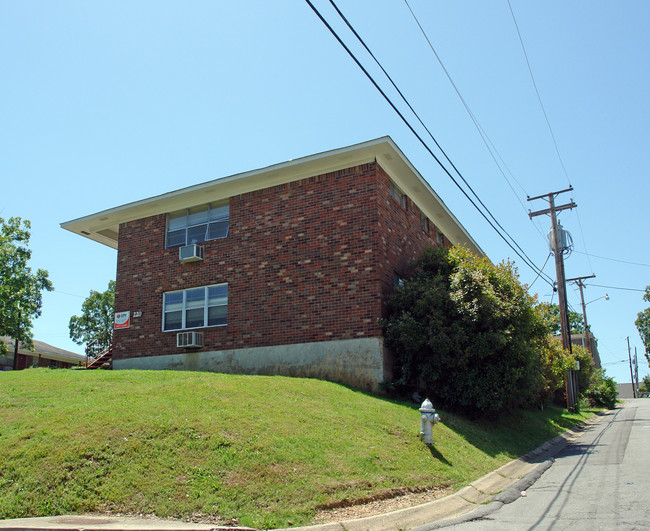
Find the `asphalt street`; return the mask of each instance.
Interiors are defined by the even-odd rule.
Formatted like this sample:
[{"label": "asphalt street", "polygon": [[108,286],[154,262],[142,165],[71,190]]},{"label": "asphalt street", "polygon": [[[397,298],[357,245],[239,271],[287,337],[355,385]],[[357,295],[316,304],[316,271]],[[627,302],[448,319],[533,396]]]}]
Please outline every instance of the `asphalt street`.
[{"label": "asphalt street", "polygon": [[569,443],[566,448],[555,456],[553,464],[512,503],[493,502],[467,518],[473,520],[448,526],[438,525],[447,529],[476,531],[481,530],[572,530],[650,530],[650,497],[648,485],[650,466],[650,399],[637,399],[629,401],[605,415],[601,422],[584,427],[584,432]]}]

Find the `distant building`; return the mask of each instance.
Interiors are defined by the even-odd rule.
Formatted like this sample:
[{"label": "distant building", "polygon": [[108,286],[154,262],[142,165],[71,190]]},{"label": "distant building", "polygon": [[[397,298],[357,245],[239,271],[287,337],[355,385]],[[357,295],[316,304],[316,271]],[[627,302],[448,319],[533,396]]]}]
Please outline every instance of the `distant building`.
[{"label": "distant building", "polygon": [[362,388],[374,389],[392,374],[391,355],[385,350],[379,320],[385,313],[387,300],[397,280],[407,274],[409,265],[428,246],[461,244],[482,255],[480,248],[390,138],[383,138],[192,186],[111,209],[62,224],[65,229],[117,249],[113,369],[181,369],[254,374],[277,374],[327,379]]},{"label": "distant building", "polygon": [[[19,341],[18,356],[16,362],[16,369],[20,370],[31,367],[67,368],[75,366],[84,366],[86,361],[86,356],[82,354],[78,354],[62,349],[53,346],[40,341],[33,340],[34,350],[30,350]],[[8,337],[1,337],[0,339],[7,345],[8,351],[6,356],[0,356],[0,370],[11,370],[13,367],[13,359],[15,348],[15,344],[13,339]]]},{"label": "distant building", "polygon": [[[602,368],[599,354],[597,344],[597,339],[592,335],[594,334],[588,333],[591,340],[591,352],[595,367],[598,369]],[[584,348],[589,352],[590,348],[588,344],[588,336],[584,333],[580,333],[578,334],[571,334],[571,342],[574,344],[580,345]]]},{"label": "distant building", "polygon": [[618,398],[634,398],[634,388],[632,383],[617,383]]}]

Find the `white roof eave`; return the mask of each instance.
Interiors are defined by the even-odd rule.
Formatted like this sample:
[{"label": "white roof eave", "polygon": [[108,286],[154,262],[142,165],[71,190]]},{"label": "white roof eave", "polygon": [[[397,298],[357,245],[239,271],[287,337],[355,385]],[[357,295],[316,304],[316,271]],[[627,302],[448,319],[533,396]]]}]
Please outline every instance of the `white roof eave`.
[{"label": "white roof eave", "polygon": [[206,182],[106,210],[60,224],[62,228],[113,248],[117,249],[119,229],[120,224],[142,218],[163,214],[198,205],[221,200],[245,193],[370,162],[377,161],[396,183],[448,238],[454,244],[464,244],[477,254],[485,255],[480,248],[433,190],[406,158],[390,137],[382,137],[374,140],[297,159],[259,169]]}]

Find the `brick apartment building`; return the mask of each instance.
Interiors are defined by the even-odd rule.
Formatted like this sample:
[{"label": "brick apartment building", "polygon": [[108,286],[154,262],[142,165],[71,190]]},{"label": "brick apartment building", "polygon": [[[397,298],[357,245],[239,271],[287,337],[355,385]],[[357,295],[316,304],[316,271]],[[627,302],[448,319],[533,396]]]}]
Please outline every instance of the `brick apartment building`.
[{"label": "brick apartment building", "polygon": [[389,137],[379,139],[200,184],[121,206],[62,224],[63,228],[117,249],[117,263],[113,368],[177,369],[256,374],[278,374],[328,379],[361,388],[374,389],[391,374],[390,356],[383,347],[382,331],[378,324],[396,280],[426,246],[462,244],[479,254],[483,252]]}]

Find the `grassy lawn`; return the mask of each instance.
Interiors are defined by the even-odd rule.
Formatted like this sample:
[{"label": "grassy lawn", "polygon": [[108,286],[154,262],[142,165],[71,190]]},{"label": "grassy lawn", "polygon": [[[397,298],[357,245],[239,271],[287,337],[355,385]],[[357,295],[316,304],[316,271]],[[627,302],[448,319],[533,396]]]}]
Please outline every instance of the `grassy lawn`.
[{"label": "grassy lawn", "polygon": [[309,523],[318,507],[409,488],[417,489],[446,485],[458,489],[592,415],[588,413],[570,415],[558,408],[516,413],[492,422],[467,420],[439,411],[443,421],[434,428],[435,451],[420,443],[418,405],[392,401],[319,380],[164,371],[96,371],[33,369],[0,374],[0,519],[91,512],[138,513],[183,517],[199,514],[236,518],[243,525],[267,528]]}]

